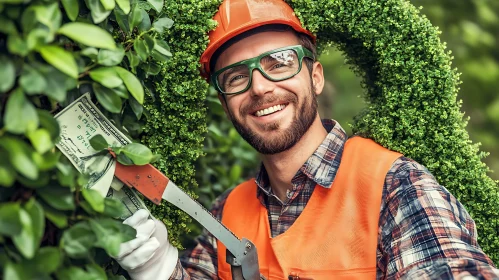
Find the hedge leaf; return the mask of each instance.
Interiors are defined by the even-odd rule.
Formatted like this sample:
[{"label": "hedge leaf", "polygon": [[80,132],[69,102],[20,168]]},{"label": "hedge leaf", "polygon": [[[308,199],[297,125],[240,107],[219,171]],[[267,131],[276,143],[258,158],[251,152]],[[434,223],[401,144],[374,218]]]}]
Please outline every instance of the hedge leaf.
[{"label": "hedge leaf", "polygon": [[41,55],[46,61],[59,70],[69,76],[73,78],[77,78],[78,74],[78,68],[75,60],[72,54],[62,48],[58,46],[50,45],[39,47],[39,51]]},{"label": "hedge leaf", "polygon": [[64,24],[57,32],[70,38],[87,46],[108,49],[112,50],[116,49],[116,44],[112,37],[108,32],[97,26],[90,24],[78,22]]},{"label": "hedge leaf", "polygon": [[15,67],[11,60],[7,58],[4,56],[0,56],[0,77],[2,77],[2,83],[0,83],[0,93],[6,92],[7,91],[11,89],[14,84],[16,75],[15,71],[16,73]]},{"label": "hedge leaf", "polygon": [[79,11],[79,1],[75,0],[61,0],[62,3],[68,17],[71,21],[75,21],[78,15]]},{"label": "hedge leaf", "polygon": [[139,104],[143,104],[144,100],[144,90],[140,82],[137,78],[137,77],[127,70],[121,67],[116,66],[115,68],[117,73],[121,77],[127,88],[131,94],[139,103]]},{"label": "hedge leaf", "polygon": [[104,86],[108,88],[114,88],[119,86],[123,84],[123,81],[116,72],[114,67],[99,67],[89,72],[90,77],[95,81],[98,82]]},{"label": "hedge leaf", "polygon": [[[4,116],[5,122],[5,126],[6,130],[12,133],[17,134],[23,134],[27,132],[35,129],[39,124],[39,120],[38,115],[34,106],[29,102],[20,88],[17,88],[11,95],[7,102]],[[23,112],[23,114],[19,114],[19,112]]]},{"label": "hedge leaf", "polygon": [[14,236],[20,234],[22,229],[22,224],[20,219],[20,215],[21,207],[19,203],[10,202],[0,205],[0,234],[10,236]]}]

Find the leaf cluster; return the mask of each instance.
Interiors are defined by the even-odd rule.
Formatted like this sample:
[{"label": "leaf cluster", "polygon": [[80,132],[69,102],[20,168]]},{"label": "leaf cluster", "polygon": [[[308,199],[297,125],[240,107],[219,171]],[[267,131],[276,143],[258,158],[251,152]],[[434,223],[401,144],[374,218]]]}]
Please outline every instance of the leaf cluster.
[{"label": "leaf cluster", "polygon": [[[163,14],[164,0],[141,0],[1,0],[0,5],[0,139],[0,278],[7,279],[88,279],[107,279],[120,269],[109,257],[118,253],[120,243],[135,237],[135,231],[113,217],[121,217],[122,207],[120,201],[101,197],[93,190],[83,189],[87,181],[55,147],[59,140],[60,128],[53,115],[82,95],[89,92],[94,100],[110,120],[127,136],[137,139],[147,118],[144,109],[144,98],[153,95],[152,78],[158,74],[172,55],[163,35],[174,23]],[[151,151],[141,144],[134,143],[121,148],[119,155],[130,162],[144,164],[155,159]]]},{"label": "leaf cluster", "polygon": [[106,261],[109,255],[118,255],[120,243],[128,241],[136,236],[135,230],[113,218],[121,216],[125,209],[119,200],[101,197],[99,193],[90,189],[82,189],[86,178],[70,166],[61,162],[57,167],[57,173],[50,177],[45,186],[29,185],[18,182],[12,187],[2,190],[0,209],[0,265],[3,275],[3,279],[80,279],[84,278],[103,279],[114,278],[110,266],[107,274],[103,267],[111,265]]},{"label": "leaf cluster", "polygon": [[121,147],[113,146],[109,145],[106,140],[102,135],[98,134],[90,138],[89,142],[93,149],[99,152],[96,154],[105,153],[111,153],[116,156],[116,160],[120,163],[124,165],[145,165],[155,161],[160,157],[158,155],[154,155],[150,149],[144,145],[139,143],[131,143]]}]

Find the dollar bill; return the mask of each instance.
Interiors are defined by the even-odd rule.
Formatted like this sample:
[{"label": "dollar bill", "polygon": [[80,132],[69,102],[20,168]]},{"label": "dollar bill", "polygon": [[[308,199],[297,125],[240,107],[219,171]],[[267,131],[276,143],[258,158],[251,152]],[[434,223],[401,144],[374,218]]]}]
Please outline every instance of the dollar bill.
[{"label": "dollar bill", "polygon": [[109,154],[100,154],[96,150],[91,147],[89,140],[94,136],[99,134],[103,136],[110,145],[115,146],[123,146],[132,142],[131,140],[118,130],[109,119],[107,119],[91,100],[88,93],[82,96],[61,111],[55,117],[61,128],[60,139],[56,146],[71,162],[79,172],[89,175],[89,181],[85,187],[97,191],[104,197],[112,197],[120,200],[123,204],[126,211],[120,218],[125,219],[130,216],[136,211],[140,209],[147,209],[143,201],[134,189],[123,187],[123,183],[114,177],[116,165],[116,160]]}]

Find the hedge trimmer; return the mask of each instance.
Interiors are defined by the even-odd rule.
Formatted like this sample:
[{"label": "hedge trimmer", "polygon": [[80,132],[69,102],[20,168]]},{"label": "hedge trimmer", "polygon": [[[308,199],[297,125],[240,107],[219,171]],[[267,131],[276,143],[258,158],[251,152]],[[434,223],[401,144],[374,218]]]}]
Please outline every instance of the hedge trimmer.
[{"label": "hedge trimmer", "polygon": [[162,200],[166,200],[185,212],[197,221],[227,247],[227,257],[226,261],[231,265],[232,277],[234,279],[254,280],[261,279],[259,272],[257,251],[255,245],[249,240],[245,238],[240,239],[235,235],[210,213],[209,211],[183,191],[157,169],[150,164],[144,165],[124,165],[117,161],[115,176],[126,185],[135,189],[154,203],[159,205]]}]

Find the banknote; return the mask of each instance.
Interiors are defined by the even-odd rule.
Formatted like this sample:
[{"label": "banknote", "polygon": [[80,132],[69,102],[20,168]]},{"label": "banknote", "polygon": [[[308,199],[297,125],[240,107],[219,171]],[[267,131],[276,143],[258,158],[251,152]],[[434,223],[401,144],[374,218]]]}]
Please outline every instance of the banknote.
[{"label": "banknote", "polygon": [[101,154],[92,148],[89,141],[92,137],[99,134],[102,135],[111,146],[123,146],[132,142],[131,140],[118,130],[109,119],[107,119],[91,100],[89,93],[83,95],[61,111],[55,117],[61,129],[60,140],[56,145],[59,150],[68,158],[78,171],[88,175],[89,179],[86,188],[92,189],[98,192],[104,197],[112,197],[120,200],[123,204],[126,211],[120,218],[125,219],[140,209],[147,209],[143,201],[135,190],[123,187],[123,183],[114,177],[116,165],[116,161],[109,153]]}]

